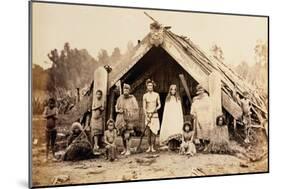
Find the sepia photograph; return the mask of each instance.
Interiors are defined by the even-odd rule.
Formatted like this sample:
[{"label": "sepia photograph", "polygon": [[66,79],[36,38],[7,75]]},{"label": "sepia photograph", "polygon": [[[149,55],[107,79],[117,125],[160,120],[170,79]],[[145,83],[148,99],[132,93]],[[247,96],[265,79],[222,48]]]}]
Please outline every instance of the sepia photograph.
[{"label": "sepia photograph", "polygon": [[41,187],[112,183],[231,175],[265,173],[269,173],[269,111],[269,32],[269,17],[260,15],[244,15],[236,14],[170,10],[67,3],[41,2],[31,1],[29,5],[30,21],[30,76],[31,82],[30,111],[30,183],[33,188]]}]

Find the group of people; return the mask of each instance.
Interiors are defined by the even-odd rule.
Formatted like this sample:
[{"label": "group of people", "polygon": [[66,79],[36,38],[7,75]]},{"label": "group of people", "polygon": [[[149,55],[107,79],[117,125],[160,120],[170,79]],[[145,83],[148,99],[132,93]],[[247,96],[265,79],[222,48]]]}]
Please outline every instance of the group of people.
[{"label": "group of people", "polygon": [[[212,105],[208,94],[204,88],[199,84],[196,88],[196,95],[193,99],[190,114],[193,116],[191,120],[185,121],[182,108],[183,105],[176,85],[171,85],[165,101],[163,117],[160,127],[158,111],[161,107],[160,95],[154,91],[155,83],[153,80],[149,79],[145,82],[147,90],[142,99],[142,106],[145,119],[144,123],[147,136],[148,146],[145,152],[155,152],[156,137],[160,130],[159,142],[161,147],[169,147],[172,141],[178,141],[179,153],[184,155],[193,156],[197,151],[224,152],[220,149],[227,149],[228,143],[228,130],[224,115],[217,117],[216,121],[213,120]],[[131,142],[131,138],[134,134],[134,128],[139,120],[139,105],[134,95],[130,93],[130,85],[124,83],[123,88],[123,93],[118,98],[115,106],[116,120],[110,118],[106,123],[106,129],[104,132],[104,114],[105,106],[103,100],[103,94],[101,90],[97,90],[94,96],[94,102],[91,110],[90,129],[91,129],[90,140],[91,145],[94,151],[100,148],[99,141],[103,141],[106,151],[106,157],[112,161],[116,159],[117,155],[117,149],[116,140],[118,135],[122,137],[123,149],[120,155],[130,155],[132,147]],[[55,99],[50,99],[48,108],[47,106],[43,114],[47,120],[46,134],[47,146],[46,158],[48,158],[49,150],[50,145],[53,155],[56,136],[55,120],[57,119],[57,109],[55,106]],[[79,126],[81,131],[84,129]],[[80,124],[75,122],[75,125]]]}]

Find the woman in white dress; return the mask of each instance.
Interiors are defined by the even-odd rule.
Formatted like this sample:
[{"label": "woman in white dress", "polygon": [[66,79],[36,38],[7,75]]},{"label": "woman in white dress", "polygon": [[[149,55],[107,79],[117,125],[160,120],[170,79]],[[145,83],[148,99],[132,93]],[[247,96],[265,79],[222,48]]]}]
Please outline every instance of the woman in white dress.
[{"label": "woman in white dress", "polygon": [[183,118],[183,114],[181,100],[177,90],[177,86],[173,84],[174,85],[170,85],[169,92],[166,98],[164,109],[163,117],[160,134],[160,145],[165,145],[169,144],[169,146],[171,145],[168,143],[174,139],[175,140],[181,141],[183,123],[184,119]]}]

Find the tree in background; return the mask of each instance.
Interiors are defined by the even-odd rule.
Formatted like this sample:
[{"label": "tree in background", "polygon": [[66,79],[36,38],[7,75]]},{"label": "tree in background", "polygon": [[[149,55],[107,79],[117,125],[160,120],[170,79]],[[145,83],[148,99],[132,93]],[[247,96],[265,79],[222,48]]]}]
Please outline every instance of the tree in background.
[{"label": "tree in background", "polygon": [[[71,99],[71,104],[74,98],[75,102],[75,99],[77,94],[76,91],[79,87],[82,95],[87,90],[93,81],[95,69],[100,66],[112,65],[121,59],[122,55],[120,50],[118,47],[114,48],[114,49],[110,57],[105,49],[101,49],[98,55],[98,61],[90,55],[86,49],[71,48],[70,44],[66,42],[61,50],[55,49],[51,50],[47,55],[47,56],[51,62],[51,67],[47,69],[43,69],[41,66],[34,64],[32,69],[33,79],[33,91],[34,97],[33,101],[34,113],[41,114],[42,107],[44,101],[50,97],[55,97],[58,101],[58,103],[63,102],[67,99]],[[133,44],[128,42],[128,51],[133,52]],[[130,54],[127,51],[126,54]]]},{"label": "tree in background", "polygon": [[267,90],[268,86],[267,87],[268,69],[268,49],[267,42],[261,40],[257,40],[256,44],[253,49],[255,53],[255,62],[252,64],[246,63],[248,62],[243,61],[235,67],[234,68],[235,71],[243,78],[260,92],[267,94]]},{"label": "tree in background", "polygon": [[101,49],[98,55],[98,61],[101,65],[105,65],[109,63],[109,57],[108,53],[105,49]]},{"label": "tree in background", "polygon": [[110,58],[111,61],[113,62],[117,62],[119,59],[120,61],[121,55],[122,57],[120,49],[117,47],[115,47]]},{"label": "tree in background", "polygon": [[69,42],[65,43],[63,48],[60,52],[56,49],[52,50],[47,56],[52,61],[52,65],[49,69],[45,70],[48,76],[46,87],[45,90],[54,94],[58,88],[65,90],[74,90],[77,88],[81,88],[88,84],[90,84],[93,77],[93,73],[96,67],[100,64],[92,57],[89,54],[85,49],[78,50],[77,48],[71,49]]},{"label": "tree in background", "polygon": [[214,44],[211,48],[211,50],[213,57],[214,57],[220,61],[224,61],[224,55],[223,51],[221,47],[215,44],[215,46]]},{"label": "tree in background", "polygon": [[249,64],[245,61],[242,61],[241,63],[236,66],[235,70],[243,79],[247,80],[249,76],[250,68]]},{"label": "tree in background", "polygon": [[255,62],[255,67],[254,71],[258,76],[254,81],[256,82],[255,85],[263,90],[264,90],[267,92],[268,85],[267,87],[268,71],[268,47],[267,42],[260,40],[258,40],[254,48],[255,56],[256,64]]},{"label": "tree in background", "polygon": [[134,50],[134,45],[132,41],[128,41],[127,46],[127,54],[131,54]]}]

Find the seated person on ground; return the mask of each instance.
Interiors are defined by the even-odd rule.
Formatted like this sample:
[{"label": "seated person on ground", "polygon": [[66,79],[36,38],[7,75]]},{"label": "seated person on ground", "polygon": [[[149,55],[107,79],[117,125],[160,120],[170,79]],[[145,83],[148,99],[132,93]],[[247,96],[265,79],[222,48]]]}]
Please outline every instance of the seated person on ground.
[{"label": "seated person on ground", "polygon": [[92,148],[91,144],[88,139],[88,138],[81,125],[79,122],[74,122],[71,127],[70,132],[71,133],[68,139],[68,145],[65,151],[65,153],[62,159],[62,160],[67,161],[74,161],[88,159],[92,157]]},{"label": "seated person on ground", "polygon": [[184,123],[183,127],[182,142],[180,146],[180,151],[178,152],[182,155],[187,155],[192,156],[196,154],[196,150],[195,146],[193,142],[194,135],[194,131],[191,122],[190,123],[189,121]]}]

